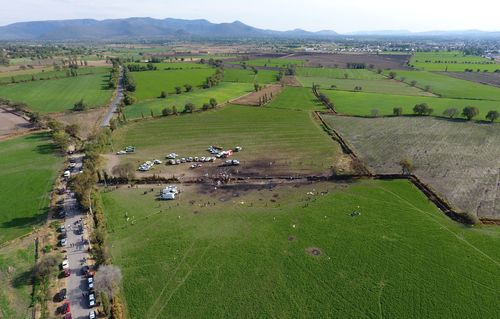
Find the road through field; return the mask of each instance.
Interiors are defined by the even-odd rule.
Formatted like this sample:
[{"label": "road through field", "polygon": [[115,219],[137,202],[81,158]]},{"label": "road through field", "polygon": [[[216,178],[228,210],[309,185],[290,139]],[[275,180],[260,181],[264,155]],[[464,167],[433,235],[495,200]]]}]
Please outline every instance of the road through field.
[{"label": "road through field", "polygon": [[108,113],[107,113],[102,121],[101,126],[101,127],[105,127],[109,126],[110,121],[114,114],[123,97],[123,90],[124,92],[123,83],[123,68],[124,67],[120,66],[120,76],[118,80],[118,86],[116,95],[109,107]]},{"label": "road through field", "polygon": [[[67,234],[67,256],[71,273],[67,280],[68,301],[70,302],[72,318],[79,319],[88,318],[89,312],[86,294],[84,295],[87,291],[87,285],[85,276],[81,271],[82,266],[86,263],[83,261],[89,258],[87,247],[84,243],[84,239],[88,239],[88,235],[85,226],[81,235],[78,231],[78,224],[83,222],[85,216],[78,207],[76,199],[66,194],[65,203],[65,208],[67,215],[65,223]],[[82,155],[76,157],[76,171],[82,170]]]}]

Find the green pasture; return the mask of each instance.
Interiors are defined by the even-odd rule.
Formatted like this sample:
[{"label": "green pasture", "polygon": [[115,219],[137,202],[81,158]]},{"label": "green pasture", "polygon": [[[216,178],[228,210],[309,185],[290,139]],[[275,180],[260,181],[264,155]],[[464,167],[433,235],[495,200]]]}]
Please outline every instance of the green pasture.
[{"label": "green pasture", "polygon": [[273,83],[277,81],[277,71],[267,70],[258,70],[258,73],[256,74],[251,70],[247,69],[247,70],[242,69],[226,68],[224,71],[224,81],[227,82],[250,83],[254,83],[265,84]]},{"label": "green pasture", "polygon": [[372,80],[383,79],[384,77],[376,72],[370,71],[366,69],[352,69],[330,68],[319,68],[305,67],[301,67],[296,69],[297,76],[302,77],[316,77],[338,79],[345,79],[368,80]]},{"label": "green pasture", "polygon": [[179,86],[183,91],[183,95],[185,92],[184,84],[188,84],[192,85],[194,91],[199,88],[205,83],[206,78],[214,74],[214,69],[181,69],[179,70],[162,70],[152,71],[132,72],[131,74],[136,84],[136,90],[134,94],[138,101],[157,98],[163,90],[169,94],[175,94],[175,88]]},{"label": "green pasture", "polygon": [[[41,69],[37,69],[29,70],[29,69],[21,72],[17,71],[0,73],[0,84],[10,84],[14,82],[32,81],[33,79],[36,81],[40,80],[44,80],[64,78],[69,78],[68,74],[69,70],[65,69],[58,71]],[[83,67],[76,69],[78,76],[97,74],[109,73],[111,68],[103,67]]]},{"label": "green pasture", "polygon": [[96,74],[59,79],[38,81],[16,84],[0,85],[0,97],[8,99],[13,101],[26,103],[30,109],[41,113],[62,112],[72,109],[75,103],[82,98],[89,107],[97,107],[105,105],[110,99],[113,91],[106,88],[109,78],[109,74]]},{"label": "green pasture", "polygon": [[142,101],[126,107],[125,112],[126,116],[131,119],[135,118],[139,118],[143,116],[149,117],[152,110],[154,115],[160,115],[162,110],[166,107],[172,108],[174,105],[179,112],[183,111],[185,105],[191,101],[199,110],[205,102],[207,104],[212,97],[216,99],[219,104],[221,104],[246,94],[253,91],[253,84],[245,83],[233,83],[221,82],[218,86],[208,89],[200,89],[190,93],[174,94],[170,94],[164,99],[157,98],[152,100]]},{"label": "green pasture", "polygon": [[169,117],[147,121],[132,123],[115,131],[113,144],[117,150],[127,145],[135,145],[137,152],[121,159],[132,161],[144,161],[153,158],[162,158],[170,152],[194,156],[207,156],[206,148],[210,145],[220,145],[227,148],[232,148],[238,145],[243,147],[244,151],[237,155],[238,159],[244,164],[261,162],[268,166],[271,161],[272,165],[267,170],[269,175],[273,170],[282,173],[319,173],[329,169],[333,165],[338,148],[328,135],[324,134],[318,124],[314,121],[309,113],[267,107],[263,108],[231,105],[227,105],[222,108],[208,111]]},{"label": "green pasture", "polygon": [[437,52],[418,52],[413,55],[409,64],[418,69],[429,71],[439,71],[462,72],[466,69],[471,69],[475,71],[479,70],[482,72],[485,70],[492,72],[496,70],[500,70],[500,65],[489,59],[478,56],[464,55],[464,53],[459,51],[452,51],[450,52],[441,51]]},{"label": "green pasture", "polygon": [[28,233],[36,226],[46,219],[49,201],[49,192],[52,188],[52,184],[56,176],[57,171],[60,166],[62,159],[55,155],[55,148],[47,134],[37,133],[0,142],[0,244]]},{"label": "green pasture", "polygon": [[430,87],[430,92],[434,93],[443,97],[466,99],[491,100],[500,101],[500,88],[493,87],[488,85],[473,82],[459,79],[440,74],[423,71],[396,71],[396,79],[403,80],[409,84],[414,80],[417,81],[415,86],[424,89],[428,86]]},{"label": "green pasture", "polygon": [[[236,318],[450,318],[499,318],[500,310],[496,305],[500,297],[500,230],[495,227],[466,227],[450,220],[406,180],[393,181],[361,181],[349,183],[316,183],[299,186],[213,187],[179,185],[182,192],[176,202],[161,202],[156,199],[160,187],[134,189],[123,187],[102,193],[113,263],[120,267],[124,275],[123,291],[130,318]],[[137,135],[145,129],[134,128]],[[161,121],[150,121],[156,125]],[[274,130],[270,134],[280,133]]]},{"label": "green pasture", "polygon": [[479,108],[481,114],[475,119],[484,119],[489,110],[496,110],[500,112],[500,104],[496,101],[488,101],[429,97],[421,96],[409,96],[384,94],[340,91],[330,90],[322,90],[321,92],[328,96],[335,105],[337,111],[344,114],[366,116],[371,114],[371,110],[377,109],[381,115],[391,115],[394,107],[403,107],[403,114],[413,114],[413,107],[417,104],[426,103],[435,110],[431,115],[441,116],[444,110],[451,108],[457,108],[461,114],[463,108],[467,106],[475,106]]}]

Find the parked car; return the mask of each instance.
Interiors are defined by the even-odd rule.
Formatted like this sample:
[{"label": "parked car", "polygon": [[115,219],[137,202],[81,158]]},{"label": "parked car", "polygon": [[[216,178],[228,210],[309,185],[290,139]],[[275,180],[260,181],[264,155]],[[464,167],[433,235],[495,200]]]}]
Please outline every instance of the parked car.
[{"label": "parked car", "polygon": [[88,289],[93,289],[94,285],[94,280],[93,276],[87,278]]},{"label": "parked car", "polygon": [[67,240],[65,237],[61,239],[59,243],[59,244],[61,247],[65,247],[67,244]]},{"label": "parked car", "polygon": [[60,290],[57,295],[57,299],[58,301],[62,301],[66,299],[67,294],[67,290],[68,289],[64,288]]},{"label": "parked car", "polygon": [[89,319],[96,319],[97,316],[95,311],[90,311],[89,315]]},{"label": "parked car", "polygon": [[90,267],[86,265],[82,267],[81,271],[82,275],[85,275],[89,272],[90,268]]},{"label": "parked car", "polygon": [[72,319],[72,317],[71,313],[67,313],[63,318],[64,319]]},{"label": "parked car", "polygon": [[69,277],[71,274],[71,270],[69,269],[65,269],[63,272],[63,276],[65,277]]},{"label": "parked car", "polygon": [[88,296],[88,304],[90,308],[95,307],[96,305],[95,295],[94,293],[90,293]]},{"label": "parked car", "polygon": [[69,302],[65,302],[64,304],[57,309],[60,314],[65,314],[70,313],[70,304]]}]

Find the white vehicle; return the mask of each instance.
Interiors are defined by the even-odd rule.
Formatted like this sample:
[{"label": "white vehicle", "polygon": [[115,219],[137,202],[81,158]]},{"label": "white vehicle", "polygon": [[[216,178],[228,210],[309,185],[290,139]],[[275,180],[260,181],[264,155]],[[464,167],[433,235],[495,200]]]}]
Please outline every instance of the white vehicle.
[{"label": "white vehicle", "polygon": [[185,158],[181,158],[180,162],[181,160],[181,163],[186,163],[186,159]]},{"label": "white vehicle", "polygon": [[170,159],[168,163],[171,165],[176,165],[176,161],[174,159]]},{"label": "white vehicle", "polygon": [[177,156],[178,158],[178,154],[174,153],[171,153],[167,155],[166,158],[169,159],[176,159]]},{"label": "white vehicle", "polygon": [[226,160],[225,163],[225,165],[230,166],[236,166],[240,164],[241,163],[237,160]]},{"label": "white vehicle", "polygon": [[68,259],[64,259],[61,264],[61,268],[64,270],[69,268],[69,263]]},{"label": "white vehicle", "polygon": [[176,162],[176,164],[181,164],[181,160],[177,159]]},{"label": "white vehicle", "polygon": [[89,319],[96,319],[96,315],[95,311],[91,311],[89,314]]},{"label": "white vehicle", "polygon": [[87,280],[88,288],[91,289],[94,287],[94,278],[92,277],[88,277]]},{"label": "white vehicle", "polygon": [[194,157],[194,161],[197,162],[199,161],[199,157]]},{"label": "white vehicle", "polygon": [[69,167],[72,168],[76,167],[77,164],[75,163],[71,163],[70,162]]},{"label": "white vehicle", "polygon": [[127,154],[127,152],[123,150],[121,150],[117,152],[116,155],[123,155]]},{"label": "white vehicle", "polygon": [[65,247],[67,245],[67,241],[66,238],[62,238],[60,241],[60,246]]},{"label": "white vehicle", "polygon": [[157,159],[156,159],[152,162],[155,164],[162,164],[162,161]]},{"label": "white vehicle", "polygon": [[236,152],[238,152],[242,150],[242,147],[238,146],[236,146],[234,150]]},{"label": "white vehicle", "polygon": [[178,194],[179,192],[177,186],[171,185],[167,186],[165,188],[161,190],[161,194],[169,193]]},{"label": "white vehicle", "polygon": [[174,200],[175,198],[175,194],[173,193],[163,193],[160,195],[160,199],[165,200]]},{"label": "white vehicle", "polygon": [[65,179],[66,178],[69,178],[71,176],[71,172],[68,170],[66,170],[63,175]]},{"label": "white vehicle", "polygon": [[135,152],[135,147],[131,146],[127,146],[125,149],[126,152],[129,153]]}]

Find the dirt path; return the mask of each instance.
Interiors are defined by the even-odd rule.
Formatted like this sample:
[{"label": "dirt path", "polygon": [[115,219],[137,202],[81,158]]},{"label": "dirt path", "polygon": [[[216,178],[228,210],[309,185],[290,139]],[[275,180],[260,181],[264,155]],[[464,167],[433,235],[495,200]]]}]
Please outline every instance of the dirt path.
[{"label": "dirt path", "polygon": [[11,135],[18,135],[31,129],[32,127],[31,123],[24,118],[15,114],[7,109],[0,108],[0,139],[4,138]]},{"label": "dirt path", "polygon": [[120,76],[118,80],[118,86],[115,97],[111,103],[109,107],[108,113],[107,113],[102,121],[100,126],[102,127],[106,127],[110,125],[110,121],[117,109],[119,105],[122,100],[124,93],[123,72],[123,68],[124,67],[120,66]]}]

